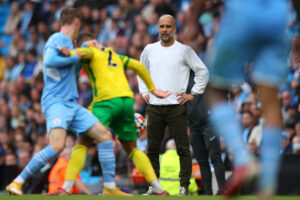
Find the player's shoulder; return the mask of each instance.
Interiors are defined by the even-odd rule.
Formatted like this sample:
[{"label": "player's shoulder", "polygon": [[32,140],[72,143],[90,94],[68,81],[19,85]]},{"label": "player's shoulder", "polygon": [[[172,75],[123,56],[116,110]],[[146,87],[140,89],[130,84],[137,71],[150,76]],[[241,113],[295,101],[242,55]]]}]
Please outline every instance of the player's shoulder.
[{"label": "player's shoulder", "polygon": [[101,51],[97,48],[92,46],[87,46],[83,48],[85,48],[88,49],[94,53]]},{"label": "player's shoulder", "polygon": [[106,47],[103,49],[101,49],[105,51],[103,52],[110,52],[115,53],[115,51],[110,47]]},{"label": "player's shoulder", "polygon": [[65,39],[66,40],[70,40],[67,36],[60,32],[57,32],[53,34],[49,37],[49,40],[60,39],[60,40]]},{"label": "player's shoulder", "polygon": [[101,47],[103,48],[99,49],[99,52],[103,54],[110,54],[116,56],[114,55],[119,55],[112,49],[114,48],[108,47]]},{"label": "player's shoulder", "polygon": [[70,43],[70,42],[72,43],[71,39],[69,38],[65,35],[62,33],[58,32],[53,34],[49,37],[49,38],[47,42],[49,45],[49,43],[51,44],[53,43],[57,45],[65,45]]},{"label": "player's shoulder", "polygon": [[101,49],[91,46],[87,46],[84,48],[87,48],[92,51],[92,53],[98,56],[106,56],[106,54],[109,54],[109,51],[113,51],[112,50],[105,47],[102,47]]}]

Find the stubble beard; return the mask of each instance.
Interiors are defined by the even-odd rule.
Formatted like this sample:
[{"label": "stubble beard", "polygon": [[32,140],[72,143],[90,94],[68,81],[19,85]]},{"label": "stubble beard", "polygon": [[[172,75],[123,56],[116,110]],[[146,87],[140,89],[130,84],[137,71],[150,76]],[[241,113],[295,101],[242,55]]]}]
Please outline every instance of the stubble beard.
[{"label": "stubble beard", "polygon": [[161,41],[165,44],[166,44],[170,43],[173,37],[174,37],[174,33],[170,34],[168,38],[164,38],[163,39],[162,34],[159,34]]}]

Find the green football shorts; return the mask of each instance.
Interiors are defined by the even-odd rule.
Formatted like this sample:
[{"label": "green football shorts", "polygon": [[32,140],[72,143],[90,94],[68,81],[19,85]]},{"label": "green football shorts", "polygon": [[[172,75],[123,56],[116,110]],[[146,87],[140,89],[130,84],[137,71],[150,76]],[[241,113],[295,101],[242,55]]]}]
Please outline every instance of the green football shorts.
[{"label": "green football shorts", "polygon": [[114,98],[94,103],[91,108],[92,112],[106,128],[109,127],[115,131],[117,135],[119,140],[132,141],[136,140],[137,138],[135,121],[134,114],[133,103],[133,99],[129,97],[121,97],[117,98]]}]

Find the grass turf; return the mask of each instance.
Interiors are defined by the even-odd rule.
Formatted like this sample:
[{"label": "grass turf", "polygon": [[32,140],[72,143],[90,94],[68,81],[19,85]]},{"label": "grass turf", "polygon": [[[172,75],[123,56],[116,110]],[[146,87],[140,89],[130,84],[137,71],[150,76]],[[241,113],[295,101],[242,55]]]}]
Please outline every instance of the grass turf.
[{"label": "grass turf", "polygon": [[[3,194],[4,195],[0,195],[0,200],[37,200],[43,199],[44,200],[125,200],[129,199],[138,200],[155,200],[159,199],[172,200],[224,200],[224,198],[219,196],[162,196],[164,197],[156,196],[148,196],[136,195],[132,197],[114,197],[110,196],[88,195],[83,195],[61,196],[53,196],[33,195],[29,195],[15,196]],[[299,200],[300,196],[278,196],[273,199],[276,200]],[[237,197],[231,199],[233,200],[255,200],[259,199],[254,196],[241,196]]]}]

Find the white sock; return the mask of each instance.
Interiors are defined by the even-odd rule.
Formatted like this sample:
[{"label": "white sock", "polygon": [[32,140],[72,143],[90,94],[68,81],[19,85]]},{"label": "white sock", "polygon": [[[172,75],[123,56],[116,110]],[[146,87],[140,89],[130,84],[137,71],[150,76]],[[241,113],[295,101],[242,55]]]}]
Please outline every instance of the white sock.
[{"label": "white sock", "polygon": [[116,186],[115,182],[104,182],[104,187],[111,189],[115,188]]},{"label": "white sock", "polygon": [[15,182],[22,183],[22,185],[25,181],[20,175],[18,176],[14,179]]},{"label": "white sock", "polygon": [[64,183],[62,187],[62,188],[68,192],[71,192],[73,186],[75,182],[74,180],[70,181],[64,181]]},{"label": "white sock", "polygon": [[152,188],[153,186],[153,191],[157,193],[160,193],[164,191],[164,190],[157,179],[155,181],[154,179],[151,183]]}]

